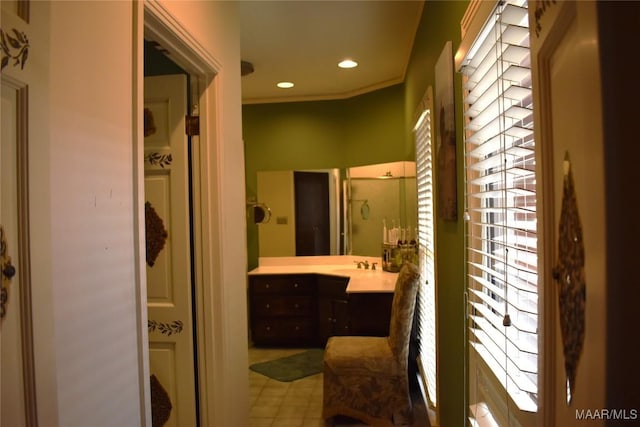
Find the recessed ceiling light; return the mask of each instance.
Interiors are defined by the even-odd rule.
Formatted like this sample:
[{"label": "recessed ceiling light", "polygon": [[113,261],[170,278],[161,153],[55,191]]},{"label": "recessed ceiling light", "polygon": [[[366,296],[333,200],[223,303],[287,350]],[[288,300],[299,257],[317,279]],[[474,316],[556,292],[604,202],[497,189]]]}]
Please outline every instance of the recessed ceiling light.
[{"label": "recessed ceiling light", "polygon": [[341,68],[353,68],[358,66],[358,64],[357,62],[350,59],[346,59],[338,63],[338,66]]},{"label": "recessed ceiling light", "polygon": [[286,89],[294,87],[294,83],[286,81],[281,82],[277,83],[277,87],[281,88]]}]

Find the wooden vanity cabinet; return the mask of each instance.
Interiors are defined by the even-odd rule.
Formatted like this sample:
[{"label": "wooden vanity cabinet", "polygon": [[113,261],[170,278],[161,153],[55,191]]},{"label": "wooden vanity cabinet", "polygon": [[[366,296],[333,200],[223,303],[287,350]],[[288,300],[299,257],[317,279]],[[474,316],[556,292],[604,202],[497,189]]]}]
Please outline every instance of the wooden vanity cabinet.
[{"label": "wooden vanity cabinet", "polygon": [[339,335],[349,335],[351,331],[349,315],[348,296],[346,292],[346,288],[348,284],[348,279],[343,277],[319,275],[318,280],[318,337],[320,345],[325,345],[329,337]]},{"label": "wooden vanity cabinet", "polygon": [[258,345],[310,345],[314,343],[317,334],[316,329],[316,296],[315,275],[262,275],[258,276],[250,276],[249,283],[250,315],[252,341]]},{"label": "wooden vanity cabinet", "polygon": [[274,275],[249,275],[249,309],[251,337],[255,346],[324,346],[329,337],[339,335],[388,336],[393,293],[346,293],[348,278],[344,277],[318,274],[278,274]]},{"label": "wooden vanity cabinet", "polygon": [[392,302],[394,293],[353,293],[349,295],[349,313],[351,324],[352,335],[375,336],[388,336],[390,323]]}]

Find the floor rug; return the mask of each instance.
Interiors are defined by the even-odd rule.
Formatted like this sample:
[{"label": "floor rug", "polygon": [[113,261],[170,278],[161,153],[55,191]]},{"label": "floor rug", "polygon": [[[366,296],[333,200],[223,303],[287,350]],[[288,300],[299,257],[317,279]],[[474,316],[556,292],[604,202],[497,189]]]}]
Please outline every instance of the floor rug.
[{"label": "floor rug", "polygon": [[324,349],[312,349],[296,354],[265,362],[255,363],[250,366],[251,370],[276,380],[283,382],[288,382],[292,381],[322,372]]}]

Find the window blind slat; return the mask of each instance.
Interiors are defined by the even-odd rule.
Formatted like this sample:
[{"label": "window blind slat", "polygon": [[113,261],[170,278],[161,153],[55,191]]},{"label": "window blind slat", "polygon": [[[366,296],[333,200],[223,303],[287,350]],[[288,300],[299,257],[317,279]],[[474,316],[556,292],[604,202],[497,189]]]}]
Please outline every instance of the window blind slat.
[{"label": "window blind slat", "polygon": [[[475,224],[475,228],[484,232],[492,232],[492,240],[500,241],[500,237],[504,235],[504,231],[508,232],[512,239],[507,247],[511,247],[522,250],[528,250],[536,254],[537,248],[537,239],[535,235],[535,228],[536,224],[534,221],[523,219],[520,221],[511,218],[506,222],[497,221],[493,223],[483,223],[479,222]],[[502,214],[506,208],[497,208],[487,209],[484,212],[489,212],[493,211],[497,214]]]},{"label": "window blind slat", "polygon": [[[521,332],[535,334],[537,330],[537,315],[535,311],[537,300],[532,300],[528,298],[519,298],[519,295],[511,295],[509,306],[515,309],[512,319],[513,333]],[[491,308],[491,311],[501,316],[500,318],[491,319],[491,322],[497,327],[501,327],[502,323],[502,317],[505,313],[505,307],[504,303],[505,289],[492,284],[486,287],[487,282],[476,276],[471,276],[478,284],[482,284],[483,288],[470,288],[470,292],[481,300],[485,304]],[[527,351],[533,352],[537,351],[537,347]],[[508,333],[512,330],[508,328]]]},{"label": "window blind slat", "polygon": [[[508,390],[510,395],[514,396],[514,399],[517,403],[519,408],[524,411],[535,412],[537,408],[536,400],[531,397],[535,393],[528,394],[524,393],[520,393],[520,389],[510,380],[507,380],[506,370],[498,363],[494,361],[486,348],[479,346],[475,343],[470,343],[476,352],[482,356],[492,370],[494,372],[504,388]],[[514,393],[510,393],[512,389]]]},{"label": "window blind slat", "polygon": [[[536,294],[537,292],[537,285],[535,281],[537,278],[536,272],[530,269],[524,268],[518,268],[516,273],[512,272],[512,275],[510,283],[515,289]],[[491,268],[476,262],[470,261],[469,264],[470,269],[478,269],[482,270],[484,274],[496,276],[497,280],[501,280],[504,275],[503,271],[496,268]],[[481,251],[474,251],[476,255],[486,258],[494,258],[493,267],[498,266],[498,264],[501,260],[487,252]]]},{"label": "window blind slat", "polygon": [[[537,372],[534,367],[537,363],[537,357],[529,355],[522,355],[510,345],[506,345],[509,349],[507,354],[500,350],[502,346],[494,343],[493,339],[499,337],[499,333],[491,337],[491,333],[486,332],[494,328],[481,320],[483,318],[473,318],[478,321],[477,328],[471,328],[471,331],[477,340],[471,344],[477,349],[482,348],[487,352],[483,354],[485,357],[485,361],[491,366],[497,363],[494,372],[502,381],[510,380],[515,388],[511,390],[517,393],[522,392],[535,393],[536,389],[536,383],[531,379],[536,377]],[[534,371],[528,369],[533,367]]]},{"label": "window blind slat", "polygon": [[528,12],[527,8],[519,5],[513,4],[507,4],[502,11],[502,23],[523,26],[528,26]]},{"label": "window blind slat", "polygon": [[[510,116],[505,115],[501,117],[497,117],[468,137],[465,141],[477,145],[492,141],[495,137],[503,137],[504,135],[511,136],[512,128],[518,127],[522,127],[521,120],[515,117],[519,114],[525,118],[530,118],[526,115],[522,114],[522,110],[513,109]],[[497,151],[501,147],[492,145],[492,149],[484,151],[485,155],[488,155]],[[467,125],[465,129],[469,130],[469,125]],[[481,157],[476,155],[473,157]]]},{"label": "window blind slat", "polygon": [[485,307],[485,311],[480,315],[472,315],[471,317],[475,326],[471,328],[479,343],[488,348],[493,356],[493,359],[505,367],[510,365],[519,369],[509,372],[508,368],[506,373],[515,378],[522,374],[528,374],[537,373],[537,355],[534,353],[525,352],[518,349],[516,345],[506,337],[503,331],[506,328],[500,324],[496,325],[490,322],[491,313],[487,313]]},{"label": "window blind slat", "polygon": [[[475,254],[481,256],[485,261],[494,265],[504,263],[506,262],[504,255],[504,243],[497,241],[489,241],[496,247],[482,250],[473,250]],[[530,262],[518,264],[513,263],[513,256],[508,260],[511,261],[514,271],[520,271],[533,275],[535,274],[534,263],[532,268]],[[526,259],[526,256],[521,256],[520,259]]]},{"label": "window blind slat", "polygon": [[[516,328],[513,325],[507,328],[502,325],[502,314],[497,314],[490,310],[482,302],[478,301],[471,303],[473,311],[472,318],[477,327],[485,331],[489,331],[489,335],[494,343],[499,346],[505,345],[504,337],[508,338],[506,342],[510,347],[507,352],[514,356],[514,364],[522,367],[524,371],[530,373],[537,372],[537,366],[531,366],[527,363],[537,357],[537,341],[535,332],[528,331]],[[517,360],[521,358],[526,360],[522,363]],[[479,292],[476,296],[480,296]]]},{"label": "window blind slat", "polygon": [[523,62],[528,59],[529,55],[528,41],[521,45],[516,43],[512,44],[504,43],[498,46],[495,42],[487,47],[490,49],[486,51],[486,55],[480,61],[475,68],[473,63],[465,66],[462,70],[468,77],[467,88],[475,88],[475,84],[480,84],[480,89],[489,85],[491,81],[498,73],[496,63],[499,59],[508,64],[504,68],[506,69],[508,65],[523,65]]},{"label": "window blind slat", "polygon": [[[504,178],[503,173],[506,173],[511,175],[515,175],[521,178],[528,178],[535,179],[535,171],[519,167],[509,167],[507,168],[485,170],[489,173],[485,175],[479,175],[475,178],[468,181],[472,185],[483,187],[492,184],[498,184],[502,182]],[[498,166],[503,162],[497,161],[496,162]]]}]

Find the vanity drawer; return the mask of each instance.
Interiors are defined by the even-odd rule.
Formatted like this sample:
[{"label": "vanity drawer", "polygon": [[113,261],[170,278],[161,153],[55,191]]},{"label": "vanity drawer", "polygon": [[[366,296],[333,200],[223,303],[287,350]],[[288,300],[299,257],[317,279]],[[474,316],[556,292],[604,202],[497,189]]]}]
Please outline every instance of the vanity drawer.
[{"label": "vanity drawer", "polygon": [[350,279],[343,277],[332,276],[326,275],[319,275],[317,281],[317,291],[319,296],[346,298],[347,298],[346,289]]},{"label": "vanity drawer", "polygon": [[307,275],[267,275],[263,276],[251,276],[250,281],[251,291],[255,293],[267,293],[290,294],[309,294],[313,292],[314,288],[314,277]]},{"label": "vanity drawer", "polygon": [[314,331],[310,319],[306,318],[264,318],[255,320],[252,331],[252,338],[255,344],[266,344],[270,345],[277,344],[300,343],[300,344],[307,343],[312,339]]},{"label": "vanity drawer", "polygon": [[260,295],[253,298],[253,308],[255,315],[262,316],[308,316],[314,312],[312,297],[308,296],[290,296]]}]

